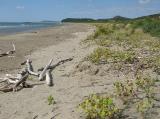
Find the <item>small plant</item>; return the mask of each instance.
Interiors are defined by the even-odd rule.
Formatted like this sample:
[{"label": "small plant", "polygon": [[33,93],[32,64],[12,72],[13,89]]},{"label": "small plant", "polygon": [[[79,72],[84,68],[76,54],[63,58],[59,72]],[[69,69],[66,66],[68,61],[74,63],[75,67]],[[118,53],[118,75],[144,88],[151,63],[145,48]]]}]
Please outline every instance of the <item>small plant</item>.
[{"label": "small plant", "polygon": [[30,76],[29,75],[28,80],[33,80],[33,78],[34,77]]},{"label": "small plant", "polygon": [[138,112],[140,112],[141,115],[143,119],[145,119],[148,114],[149,114],[149,110],[153,107],[153,102],[152,101],[145,98],[146,99],[141,100],[138,102],[137,103],[136,108]]},{"label": "small plant", "polygon": [[99,36],[106,35],[107,35],[113,32],[113,30],[108,28],[107,26],[103,25],[96,25],[97,29],[94,35],[93,34],[93,38],[95,38],[95,39],[99,37]]},{"label": "small plant", "polygon": [[90,96],[82,102],[79,106],[86,114],[86,116],[87,114],[86,119],[106,119],[108,117],[109,119],[113,118],[118,115],[119,110],[115,105],[112,98],[108,97],[105,97],[96,95],[92,95]]},{"label": "small plant", "polygon": [[114,61],[119,62],[132,63],[133,63],[135,58],[135,54],[132,52],[114,52],[112,55],[112,56],[114,60]]},{"label": "small plant", "polygon": [[124,102],[125,103],[128,101],[130,101],[128,100],[136,95],[135,92],[135,87],[133,82],[128,80],[127,79],[126,83],[119,82],[115,82],[114,84],[116,95],[121,98]]},{"label": "small plant", "polygon": [[107,62],[108,58],[109,58],[111,53],[109,52],[111,51],[106,48],[98,48],[94,50],[93,53],[90,54],[88,58],[92,63],[97,63],[97,64],[101,62],[102,61],[103,61]]},{"label": "small plant", "polygon": [[137,89],[138,89],[144,92],[146,98],[150,99],[154,98],[153,88],[155,84],[155,79],[153,79],[149,77],[144,78],[139,76],[140,77],[137,77],[136,81]]},{"label": "small plant", "polygon": [[53,96],[51,95],[49,95],[47,99],[48,103],[48,105],[56,104],[55,103],[55,101]]},{"label": "small plant", "polygon": [[99,38],[101,39],[96,39],[95,42],[97,45],[103,46],[107,46],[111,45],[111,41],[104,38]]}]

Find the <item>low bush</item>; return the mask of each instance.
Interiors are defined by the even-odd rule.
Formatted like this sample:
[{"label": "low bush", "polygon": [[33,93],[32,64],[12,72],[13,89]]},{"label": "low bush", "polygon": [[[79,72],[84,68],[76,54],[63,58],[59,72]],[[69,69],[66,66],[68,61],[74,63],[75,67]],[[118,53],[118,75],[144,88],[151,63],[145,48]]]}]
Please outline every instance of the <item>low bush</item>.
[{"label": "low bush", "polygon": [[80,104],[80,108],[84,111],[86,115],[86,119],[105,119],[107,118],[112,119],[118,115],[119,110],[115,105],[112,98],[108,97],[101,96],[95,95],[91,95]]}]

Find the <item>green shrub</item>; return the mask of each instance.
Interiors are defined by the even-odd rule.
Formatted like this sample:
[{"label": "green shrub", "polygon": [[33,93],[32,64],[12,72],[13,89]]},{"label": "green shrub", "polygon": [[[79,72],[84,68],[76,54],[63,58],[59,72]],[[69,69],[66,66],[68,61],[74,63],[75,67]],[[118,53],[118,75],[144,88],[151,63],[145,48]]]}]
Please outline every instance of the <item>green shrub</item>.
[{"label": "green shrub", "polygon": [[110,56],[111,55],[110,50],[109,50],[106,48],[98,48],[94,50],[93,53],[90,54],[88,58],[89,58],[89,60],[93,63],[101,63],[99,62],[103,61],[107,62],[107,60]]},{"label": "green shrub", "polygon": [[104,24],[100,25],[96,25],[97,28],[93,36],[94,39],[95,37],[95,39],[99,37],[99,36],[106,35],[107,35],[113,32],[113,30],[108,27]]},{"label": "green shrub", "polygon": [[53,96],[51,95],[49,95],[47,99],[48,103],[48,105],[56,104],[55,103],[55,101]]},{"label": "green shrub", "polygon": [[121,52],[117,51],[119,52],[114,52],[113,51],[112,56],[114,60],[114,62],[122,62],[129,63],[133,63],[135,58],[135,54],[133,52],[129,52],[123,51],[125,52]]},{"label": "green shrub", "polygon": [[135,93],[135,86],[133,82],[128,80],[127,81],[122,83],[123,82],[116,82],[114,83],[115,91],[116,95],[122,99],[124,103],[127,103],[128,102],[130,98],[134,97]]},{"label": "green shrub", "polygon": [[133,28],[141,28],[145,31],[143,32],[149,33],[154,36],[160,37],[160,21],[155,19],[141,19],[143,20],[138,20],[133,22]]},{"label": "green shrub", "polygon": [[111,41],[104,38],[98,38],[100,39],[96,39],[95,42],[97,45],[102,46],[110,46],[111,45]]},{"label": "green shrub", "polygon": [[108,117],[110,119],[115,117],[115,115],[116,117],[119,111],[117,107],[115,105],[112,98],[108,97],[106,97],[95,95],[91,95],[80,104],[80,108],[84,111],[86,115],[86,119],[106,119]]}]

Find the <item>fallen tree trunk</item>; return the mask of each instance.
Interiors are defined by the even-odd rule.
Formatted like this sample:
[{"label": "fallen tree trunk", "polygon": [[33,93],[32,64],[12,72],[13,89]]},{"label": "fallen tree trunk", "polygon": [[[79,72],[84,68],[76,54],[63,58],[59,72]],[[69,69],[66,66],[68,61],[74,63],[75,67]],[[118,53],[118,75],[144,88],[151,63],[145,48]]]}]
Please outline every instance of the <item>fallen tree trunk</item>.
[{"label": "fallen tree trunk", "polygon": [[1,57],[9,55],[15,53],[16,49],[15,50],[15,45],[13,44],[12,43],[13,49],[4,53],[1,53],[0,56]]}]

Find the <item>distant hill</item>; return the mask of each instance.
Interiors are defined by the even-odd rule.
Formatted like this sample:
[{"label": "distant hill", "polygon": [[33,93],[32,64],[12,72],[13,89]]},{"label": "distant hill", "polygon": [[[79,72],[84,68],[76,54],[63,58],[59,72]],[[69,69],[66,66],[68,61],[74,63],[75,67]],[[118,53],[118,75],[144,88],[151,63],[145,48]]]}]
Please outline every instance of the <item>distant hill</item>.
[{"label": "distant hill", "polygon": [[77,22],[75,23],[81,22],[79,23],[84,22],[100,22],[115,21],[125,21],[136,20],[149,18],[154,19],[160,19],[160,12],[159,14],[155,14],[146,16],[139,17],[137,18],[133,18],[133,19],[120,16],[116,16],[112,18],[102,19],[98,19],[84,18],[67,18],[62,20],[61,22]]},{"label": "distant hill", "polygon": [[134,19],[144,19],[148,18],[155,19],[160,19],[160,13],[156,14],[154,14],[146,16],[144,16],[136,18]]},{"label": "distant hill", "polygon": [[65,19],[64,19],[60,22],[92,22],[96,21],[96,20],[89,18],[67,18]]}]

